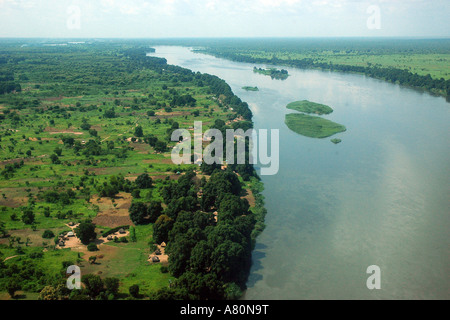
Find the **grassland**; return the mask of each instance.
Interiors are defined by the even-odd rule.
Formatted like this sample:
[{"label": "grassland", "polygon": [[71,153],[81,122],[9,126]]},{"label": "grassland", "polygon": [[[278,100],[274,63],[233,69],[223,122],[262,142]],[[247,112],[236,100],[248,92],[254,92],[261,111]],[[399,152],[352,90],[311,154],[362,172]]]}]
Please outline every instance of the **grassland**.
[{"label": "grassland", "polygon": [[304,100],[300,101],[298,101],[290,103],[286,106],[286,108],[297,111],[310,114],[319,114],[317,115],[329,114],[333,112],[333,110],[331,107],[321,104]]},{"label": "grassland", "polygon": [[347,131],[346,130],[345,126],[336,123],[327,119],[324,119],[320,117],[307,115],[308,114],[287,114],[285,118],[285,122],[289,129],[297,133],[307,137],[316,138],[326,138],[338,133]]}]

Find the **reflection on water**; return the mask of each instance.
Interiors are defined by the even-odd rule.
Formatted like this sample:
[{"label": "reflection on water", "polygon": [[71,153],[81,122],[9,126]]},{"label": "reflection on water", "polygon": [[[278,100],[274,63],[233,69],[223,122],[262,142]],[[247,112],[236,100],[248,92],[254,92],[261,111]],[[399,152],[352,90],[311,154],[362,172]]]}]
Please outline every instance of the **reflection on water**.
[{"label": "reflection on water", "polygon": [[[238,96],[248,103],[254,114],[255,129],[280,129],[280,170],[276,176],[263,176],[267,210],[266,229],[260,236],[253,255],[253,264],[245,299],[450,299],[450,242],[448,234],[450,227],[450,188],[449,107],[445,100],[358,75],[285,68],[291,76],[285,81],[272,80],[268,77],[253,73],[253,64],[237,63],[190,52],[187,48],[173,47],[157,47],[154,55],[166,58],[169,63],[216,75],[227,81]],[[303,99],[325,104],[333,107],[334,113],[324,117],[347,126],[347,132],[334,136],[343,140],[336,146],[327,139],[312,139],[295,134],[284,126],[285,106],[290,102]],[[368,290],[366,268],[374,264],[381,267],[381,290]],[[258,86],[259,92],[246,92],[242,86]]]}]

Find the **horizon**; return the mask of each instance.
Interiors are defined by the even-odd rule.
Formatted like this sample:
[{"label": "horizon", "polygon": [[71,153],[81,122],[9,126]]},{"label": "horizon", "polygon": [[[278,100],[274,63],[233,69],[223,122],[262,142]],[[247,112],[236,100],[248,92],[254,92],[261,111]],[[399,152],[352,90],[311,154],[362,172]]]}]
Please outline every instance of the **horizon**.
[{"label": "horizon", "polygon": [[126,1],[104,0],[95,2],[83,0],[0,0],[0,38],[84,39],[88,38],[123,39],[222,38],[348,38],[387,38],[417,37],[422,38],[450,38],[450,23],[448,16],[450,9],[450,2],[445,0],[421,0],[407,1],[385,0],[360,1],[352,0],[250,0],[243,2],[235,0],[226,1],[216,0],[130,0]]}]

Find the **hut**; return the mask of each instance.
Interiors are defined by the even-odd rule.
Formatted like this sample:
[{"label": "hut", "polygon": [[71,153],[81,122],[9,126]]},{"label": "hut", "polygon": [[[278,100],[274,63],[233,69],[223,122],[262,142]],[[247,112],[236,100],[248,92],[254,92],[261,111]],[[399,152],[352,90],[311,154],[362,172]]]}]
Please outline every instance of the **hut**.
[{"label": "hut", "polygon": [[67,237],[73,237],[76,235],[72,232],[68,232],[67,235]]},{"label": "hut", "polygon": [[113,238],[110,234],[107,238],[107,240],[113,240]]},{"label": "hut", "polygon": [[124,229],[122,227],[119,231],[120,234],[125,234],[126,233]]},{"label": "hut", "polygon": [[157,263],[161,261],[160,260],[157,256],[153,256],[155,257],[152,257],[152,261],[153,263]]},{"label": "hut", "polygon": [[166,246],[166,243],[164,242],[162,242],[160,246],[163,248],[167,247]]},{"label": "hut", "polygon": [[65,246],[65,242],[63,241],[61,241],[57,244],[61,247],[64,247]]}]

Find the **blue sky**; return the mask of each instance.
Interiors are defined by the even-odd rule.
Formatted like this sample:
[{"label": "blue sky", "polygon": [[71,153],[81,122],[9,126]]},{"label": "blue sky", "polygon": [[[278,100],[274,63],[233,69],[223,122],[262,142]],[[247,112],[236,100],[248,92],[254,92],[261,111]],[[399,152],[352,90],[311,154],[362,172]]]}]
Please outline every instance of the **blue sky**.
[{"label": "blue sky", "polygon": [[88,37],[143,38],[188,37],[313,37],[368,36],[450,37],[450,0],[444,0],[305,0],[0,0],[0,37],[65,37],[82,38]]}]

